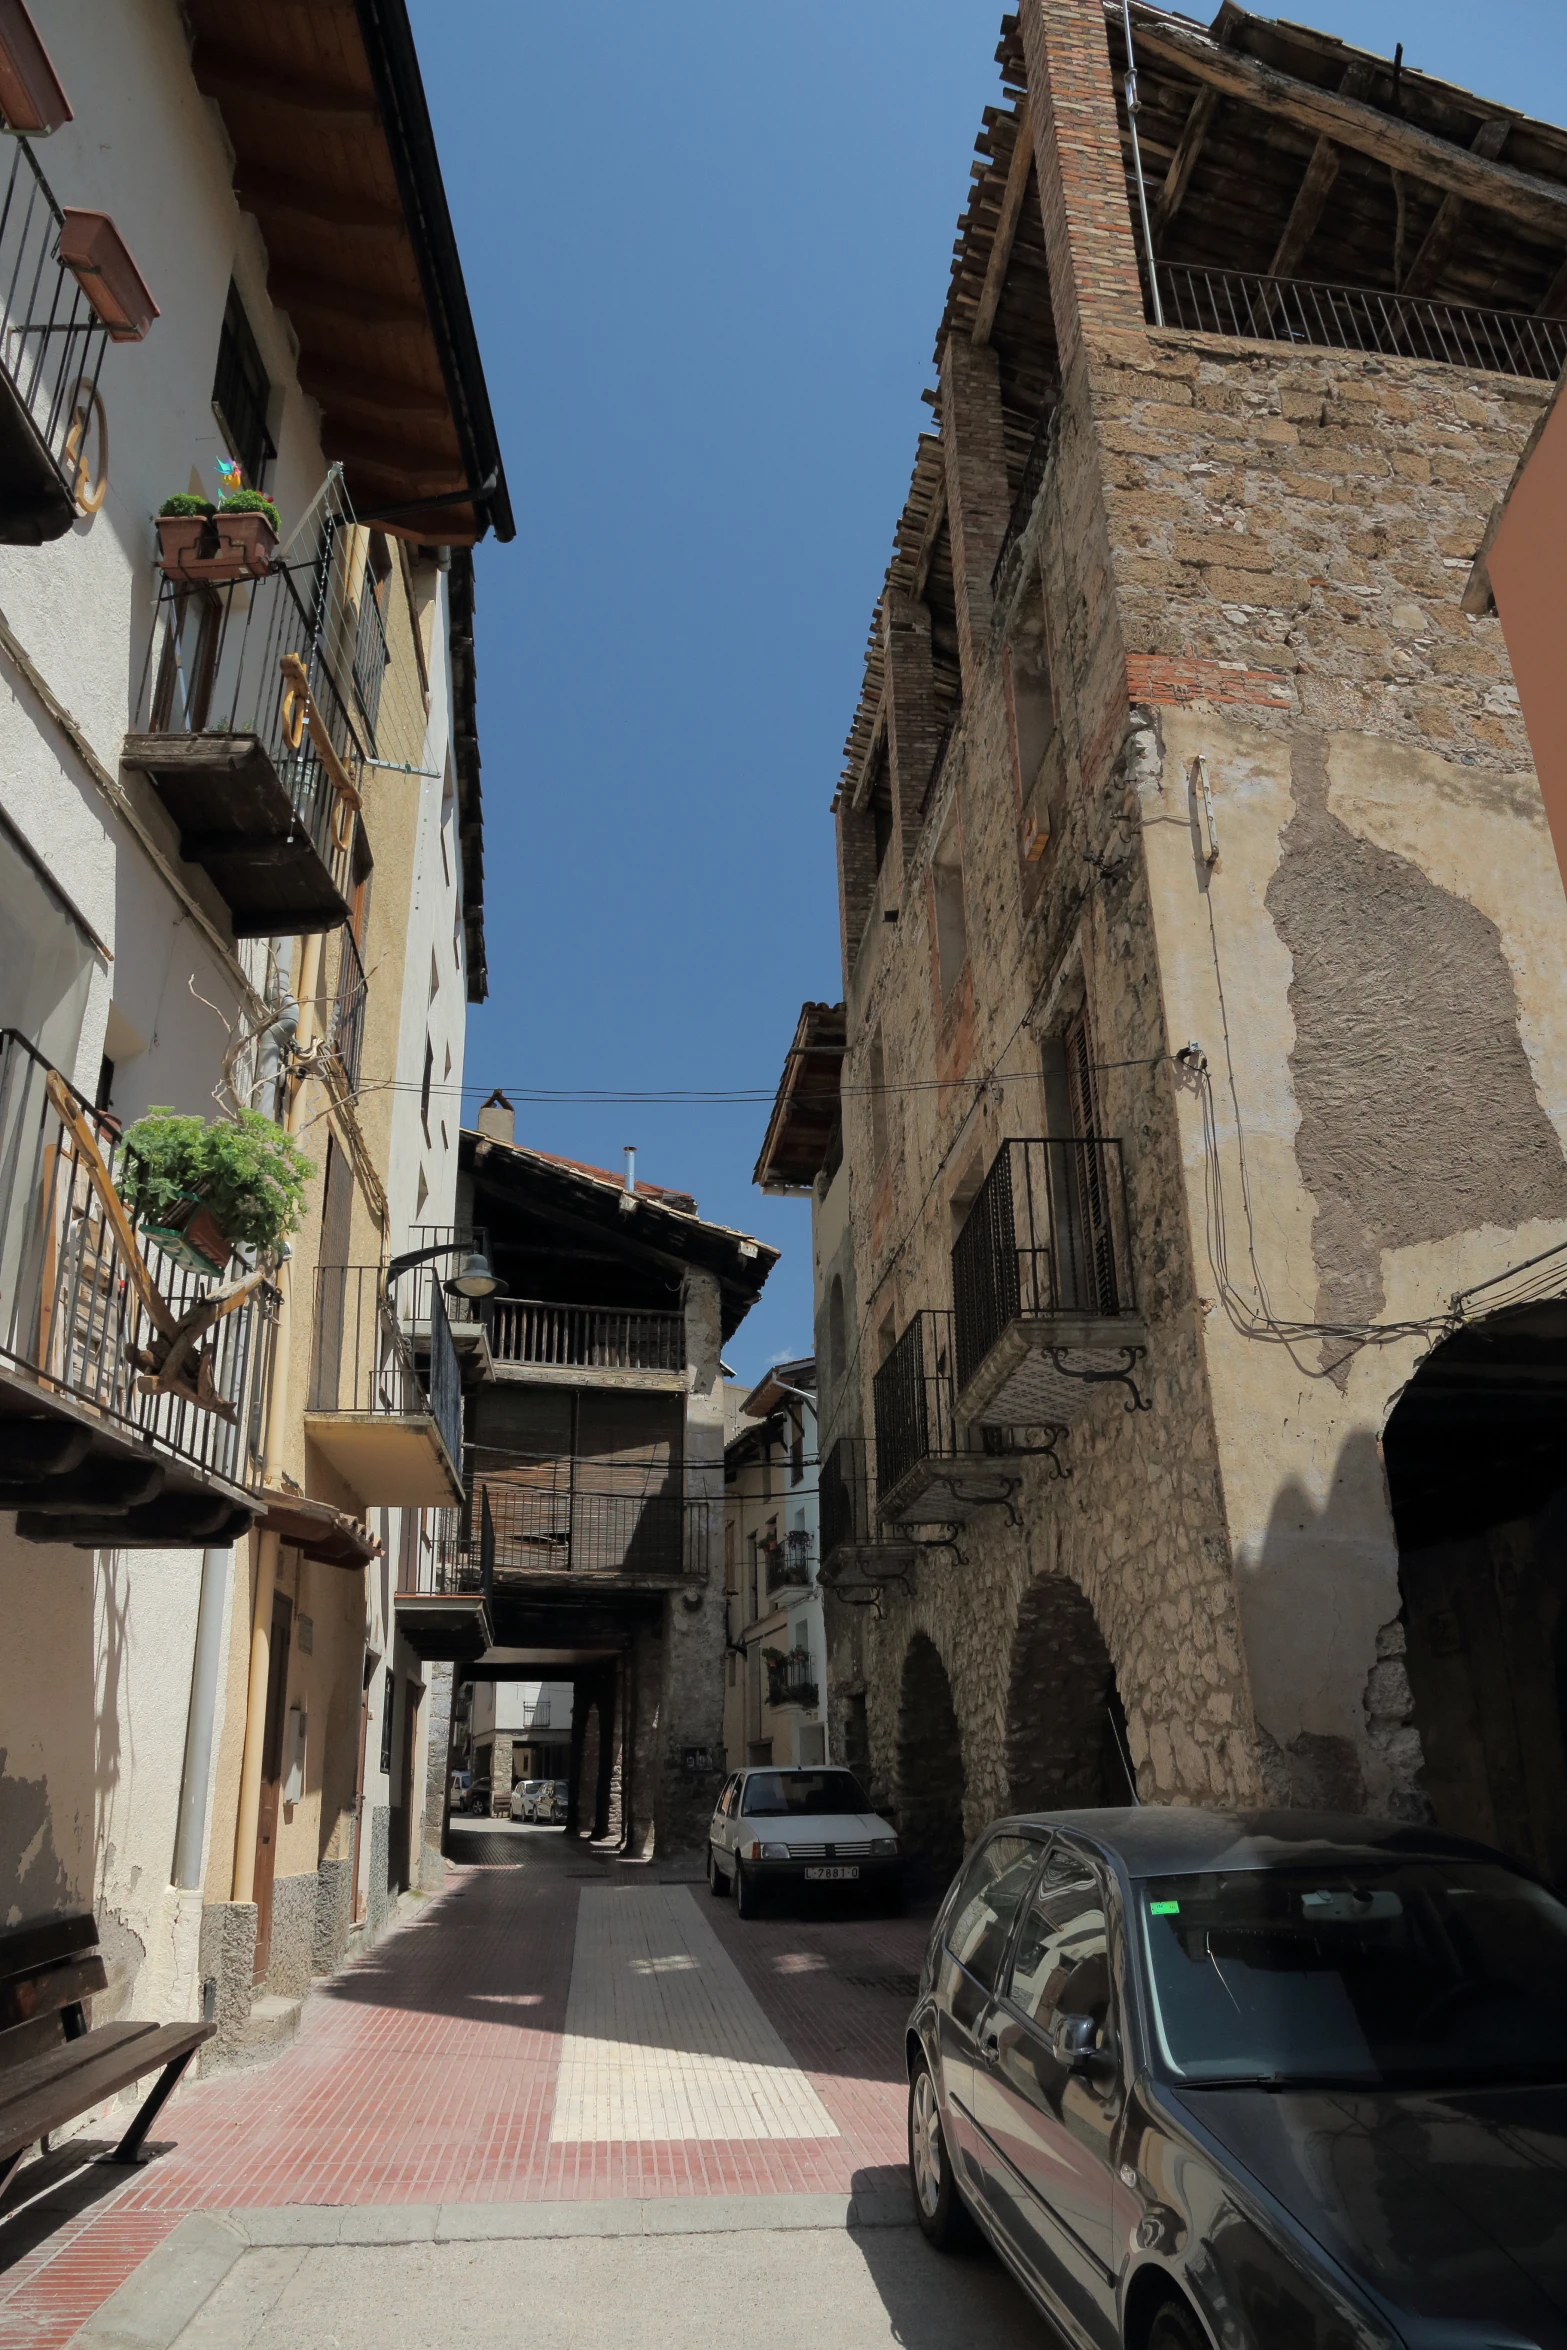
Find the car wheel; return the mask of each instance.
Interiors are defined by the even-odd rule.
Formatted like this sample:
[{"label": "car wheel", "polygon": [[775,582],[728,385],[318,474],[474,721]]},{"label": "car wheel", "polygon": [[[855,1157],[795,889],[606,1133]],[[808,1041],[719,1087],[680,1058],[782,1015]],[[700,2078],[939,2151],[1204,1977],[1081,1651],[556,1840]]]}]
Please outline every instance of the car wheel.
[{"label": "car wheel", "polygon": [[707,1854],[707,1879],[710,1892],[716,1898],[722,1898],[730,1892],[730,1882],[718,1868],[714,1849],[710,1842]]},{"label": "car wheel", "polygon": [[1209,2350],[1201,2329],[1183,2304],[1171,2299],[1163,2302],[1155,2314],[1147,2336],[1147,2350]]},{"label": "car wheel", "polygon": [[928,2242],[941,2251],[953,2251],[973,2242],[976,2228],[958,2189],[948,2154],[935,2084],[924,2055],[918,2058],[910,2083],[908,2110],[908,2135],[910,2178],[916,2222]]},{"label": "car wheel", "polygon": [[760,1889],[747,1873],[737,1856],[734,1865],[732,1881],[737,1916],[744,1920],[750,1920],[759,1916],[761,1903]]}]

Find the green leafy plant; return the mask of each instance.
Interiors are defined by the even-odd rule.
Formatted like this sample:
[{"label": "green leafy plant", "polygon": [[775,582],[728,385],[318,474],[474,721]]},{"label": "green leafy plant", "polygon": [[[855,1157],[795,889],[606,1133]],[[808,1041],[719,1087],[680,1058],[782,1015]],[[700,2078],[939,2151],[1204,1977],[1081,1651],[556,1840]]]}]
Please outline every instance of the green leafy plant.
[{"label": "green leafy plant", "polygon": [[188,492],[178,492],[166,497],[159,509],[159,517],[194,518],[203,518],[212,516],[216,510],[212,502],[198,495]]},{"label": "green leafy plant", "polygon": [[235,1119],[208,1121],[156,1106],[127,1130],[119,1189],[130,1211],[149,1226],[167,1225],[189,1198],[201,1198],[230,1242],[273,1253],[303,1220],[305,1188],[315,1170],[306,1153],[274,1122],[258,1111],[241,1107]]},{"label": "green leafy plant", "polygon": [[255,512],[265,514],[275,534],[280,532],[281,522],[279,510],[274,502],[263,493],[250,489],[242,488],[223,496],[218,508],[220,514]]}]

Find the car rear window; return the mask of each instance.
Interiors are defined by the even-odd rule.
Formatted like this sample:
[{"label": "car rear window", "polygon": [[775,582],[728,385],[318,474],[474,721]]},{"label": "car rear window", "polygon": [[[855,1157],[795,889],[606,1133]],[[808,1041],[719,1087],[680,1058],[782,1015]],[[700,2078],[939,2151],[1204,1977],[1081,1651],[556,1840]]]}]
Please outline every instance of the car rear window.
[{"label": "car rear window", "polygon": [[871,1811],[870,1803],[854,1777],[845,1770],[754,1772],[746,1782],[742,1810],[747,1817],[775,1818],[859,1813]]}]

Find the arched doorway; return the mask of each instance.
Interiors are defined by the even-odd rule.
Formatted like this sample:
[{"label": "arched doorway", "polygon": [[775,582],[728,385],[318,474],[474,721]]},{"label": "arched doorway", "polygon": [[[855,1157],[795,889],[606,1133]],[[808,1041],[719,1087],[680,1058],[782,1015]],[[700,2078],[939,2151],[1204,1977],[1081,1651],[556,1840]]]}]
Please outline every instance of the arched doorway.
[{"label": "arched doorway", "polygon": [[960,1734],[947,1672],[931,1639],[916,1633],[905,1654],[901,1683],[898,1743],[898,1826],[911,1880],[932,1889],[943,1888],[961,1864],[964,1850],[964,1778]]},{"label": "arched doorway", "polygon": [[1006,1753],[1010,1808],[1024,1812],[1125,1805],[1137,1800],[1129,1773],[1125,1718],[1111,1659],[1089,1602],[1077,1584],[1060,1575],[1036,1579],[1024,1594],[1013,1642],[1008,1698]]},{"label": "arched doorway", "polygon": [[1399,1549],[1403,1628],[1413,1721],[1424,1757],[1419,1782],[1439,1826],[1499,1845],[1558,1884],[1567,1884],[1567,1300],[1511,1309],[1468,1326],[1433,1351],[1400,1396],[1384,1433],[1384,1457]]}]

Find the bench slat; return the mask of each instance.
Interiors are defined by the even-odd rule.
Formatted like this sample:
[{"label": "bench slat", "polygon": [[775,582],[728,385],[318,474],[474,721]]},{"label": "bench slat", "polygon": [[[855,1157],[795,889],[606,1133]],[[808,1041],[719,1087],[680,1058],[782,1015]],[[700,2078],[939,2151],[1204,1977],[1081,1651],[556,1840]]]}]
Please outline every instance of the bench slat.
[{"label": "bench slat", "polygon": [[[178,2056],[199,2047],[215,2035],[215,2024],[202,2022],[154,2026],[107,2049],[100,2048],[98,2031],[63,2045],[57,2054],[58,2071],[35,2083],[15,2101],[7,2095],[4,2076],[0,2073],[0,2163],[38,2139],[46,2131],[56,2128]],[[104,2036],[117,2029],[107,2026]]]},{"label": "bench slat", "polygon": [[0,1983],[0,2070],[4,2064],[3,2033],[47,2013],[56,2012],[107,1988],[107,1975],[102,1958],[95,1951],[85,1955],[63,1959]]},{"label": "bench slat", "polygon": [[124,2049],[131,2042],[159,2029],[151,2022],[123,2021],[109,2024],[73,2040],[58,2041],[20,2063],[0,2066],[0,2116],[34,2089],[64,2079],[99,2057]]},{"label": "bench slat", "polygon": [[100,1938],[95,1919],[90,1911],[38,1921],[0,1933],[0,1981],[97,1946]]}]

